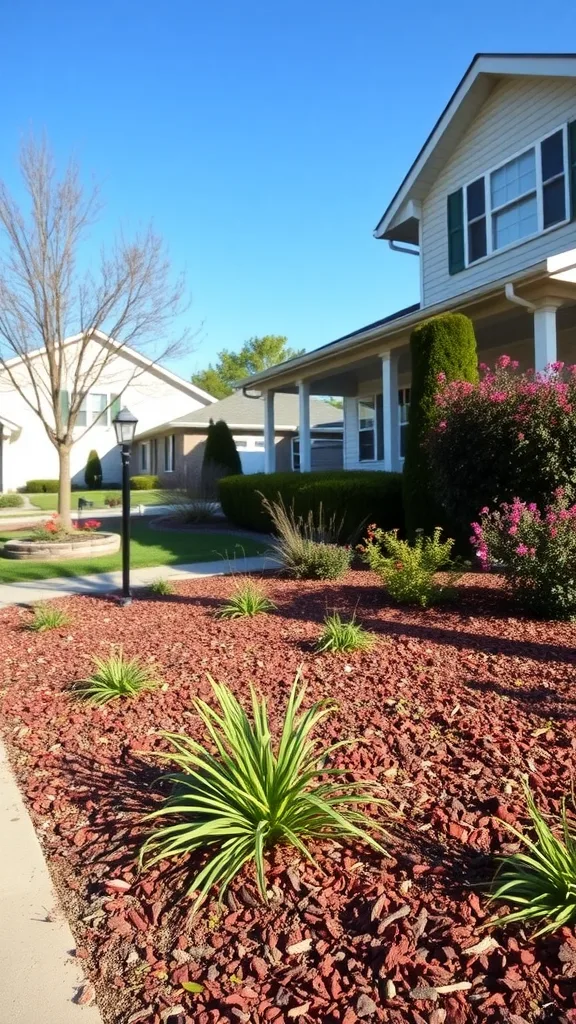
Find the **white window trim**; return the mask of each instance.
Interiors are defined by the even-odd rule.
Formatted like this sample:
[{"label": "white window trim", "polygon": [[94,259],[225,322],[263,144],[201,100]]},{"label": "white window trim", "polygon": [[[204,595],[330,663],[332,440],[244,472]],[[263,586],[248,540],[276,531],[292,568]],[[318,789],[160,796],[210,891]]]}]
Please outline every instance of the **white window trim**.
[{"label": "white window trim", "polygon": [[[471,178],[462,186],[465,269],[473,268],[494,257],[559,228],[570,222],[570,198],[568,136],[568,123],[564,122],[547,133],[487,170]],[[497,249],[493,248],[492,215],[532,194],[532,190],[499,207],[491,208],[490,179],[491,174],[533,149],[535,150],[537,215],[539,228],[534,232]],[[547,227],[543,228],[543,195],[541,165],[541,143],[561,130],[563,134],[563,148],[565,191],[565,207],[567,214],[565,219]],[[468,186],[481,178],[484,179],[486,231],[486,255],[469,263],[467,191]]]},{"label": "white window trim", "polygon": [[[359,464],[368,465],[379,461],[377,457],[378,452],[377,433],[377,395],[374,393],[356,399],[357,433],[357,460]],[[373,444],[374,456],[370,459],[362,459],[360,453],[360,435],[361,431],[360,424],[360,406],[368,401],[372,401],[374,408],[373,425],[372,429],[373,437]],[[367,431],[368,427],[361,430]]]},{"label": "white window trim", "polygon": [[[164,473],[173,473],[175,470],[175,434],[164,435]],[[167,463],[171,462],[170,467]],[[167,457],[171,455],[171,459]]]},{"label": "white window trim", "polygon": [[[407,407],[410,410],[410,401],[407,403],[402,403],[398,400],[398,437],[397,441],[398,449],[398,458],[401,465],[405,462],[405,458],[401,453],[401,440],[402,426],[407,426],[408,420],[403,422],[400,417],[400,410]],[[411,397],[411,384],[404,387],[398,387],[398,399],[399,397],[401,392],[409,392]]]},{"label": "white window trim", "polygon": [[[141,443],[140,460],[140,472],[144,474],[150,473],[151,461],[151,446],[149,440]],[[146,465],[143,464],[145,460]]]},{"label": "white window trim", "polygon": [[[90,391],[86,393],[77,414],[86,413],[86,423],[80,423],[76,419],[75,427],[84,430],[96,428],[107,428],[110,426],[111,406],[111,396],[98,391]],[[89,423],[88,420],[89,413],[93,413],[90,409],[90,399],[95,395],[102,395],[103,393],[106,400],[106,406],[96,419]]]}]

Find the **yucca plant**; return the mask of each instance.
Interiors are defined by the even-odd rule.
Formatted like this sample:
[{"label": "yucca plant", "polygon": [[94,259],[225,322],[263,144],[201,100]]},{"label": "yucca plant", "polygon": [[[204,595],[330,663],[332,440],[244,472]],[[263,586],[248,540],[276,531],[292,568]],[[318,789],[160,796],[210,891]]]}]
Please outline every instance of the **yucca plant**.
[{"label": "yucca plant", "polygon": [[217,615],[222,618],[254,617],[259,614],[275,610],[276,606],[266,595],[261,585],[250,578],[237,582],[233,594],[217,611]]},{"label": "yucca plant", "polygon": [[187,735],[162,733],[174,751],[157,755],[174,761],[181,770],[167,774],[174,788],[162,808],[147,816],[147,820],[166,819],[147,839],[141,851],[139,862],[147,864],[200,851],[212,851],[212,855],[194,876],[188,892],[198,891],[194,913],[214,885],[220,887],[220,898],[245,864],[253,860],[260,894],[265,898],[265,851],[280,842],[287,842],[314,863],[305,841],[311,839],[330,838],[362,841],[380,853],[385,852],[371,832],[386,835],[384,828],[357,808],[363,804],[384,804],[373,792],[374,784],[346,780],[347,771],[325,766],[330,755],[349,740],[324,747],[310,736],[317,725],[336,709],[334,701],[327,699],[314,703],[308,710],[300,712],[306,690],[298,673],[289,695],[280,739],[273,744],[266,701],[251,688],[252,721],[227,687],[210,680],[219,708],[218,712],[198,698],[194,703],[206,732],[215,748],[213,753]]},{"label": "yucca plant", "polygon": [[349,653],[357,651],[368,651],[373,647],[375,638],[359,624],[354,616],[349,620],[343,620],[339,613],[334,612],[324,618],[324,628],[316,644],[316,650],[320,653],[326,652]]},{"label": "yucca plant", "polygon": [[73,684],[73,690],[77,695],[98,706],[119,698],[128,698],[136,696],[143,691],[155,689],[160,682],[149,665],[144,664],[138,656],[127,658],[121,649],[105,658],[94,657],[95,672],[89,677]]},{"label": "yucca plant", "polygon": [[162,596],[170,595],[174,593],[174,586],[169,580],[162,577],[158,577],[150,583],[149,590],[153,593]]},{"label": "yucca plant", "polygon": [[520,908],[504,916],[492,919],[490,923],[500,925],[516,922],[549,921],[534,935],[543,935],[576,921],[576,834],[573,822],[569,821],[564,800],[556,831],[552,829],[536,805],[528,786],[524,783],[528,812],[535,834],[534,840],[507,823],[502,823],[525,845],[526,851],[515,853],[503,859],[495,880],[495,887],[490,900],[502,900]]},{"label": "yucca plant", "polygon": [[33,618],[27,625],[27,629],[38,632],[43,632],[67,626],[70,622],[70,617],[63,611],[51,605],[47,601],[34,606],[33,614]]}]

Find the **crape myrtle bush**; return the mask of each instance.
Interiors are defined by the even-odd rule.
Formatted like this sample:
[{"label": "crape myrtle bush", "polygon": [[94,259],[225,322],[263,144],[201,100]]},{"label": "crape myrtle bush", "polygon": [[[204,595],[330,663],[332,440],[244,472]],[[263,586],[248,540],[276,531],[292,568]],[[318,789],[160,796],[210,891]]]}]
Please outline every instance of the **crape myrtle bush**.
[{"label": "crape myrtle bush", "polygon": [[541,511],[535,503],[527,503],[516,498],[510,503],[502,503],[500,509],[492,512],[486,506],[481,510],[480,521],[472,524],[473,534],[471,538],[479,561],[486,568],[495,563],[503,568],[512,591],[526,610],[540,617],[559,619],[569,619],[576,616],[576,505],[570,502],[563,488],[557,488],[550,503]]},{"label": "crape myrtle bush", "polygon": [[310,511],[316,516],[321,505],[326,519],[334,517],[343,522],[340,540],[355,540],[367,522],[373,522],[385,529],[404,528],[401,475],[396,473],[361,471],[325,471],[327,472],[254,474],[228,477],[219,481],[220,500],[224,514],[233,523],[244,528],[268,532],[271,528],[271,519],[262,504],[262,495],[274,503],[280,497],[287,508],[293,507],[296,515],[306,517]]},{"label": "crape myrtle bush", "polygon": [[476,519],[482,506],[493,508],[499,503],[512,501],[514,497],[543,506],[558,487],[563,487],[568,500],[576,499],[576,366],[566,367],[561,363],[553,363],[545,373],[519,372],[517,363],[503,354],[493,370],[481,364],[481,380],[476,384],[462,381],[446,382],[440,374],[436,399],[435,420],[427,445],[437,494],[449,518],[461,528]]}]

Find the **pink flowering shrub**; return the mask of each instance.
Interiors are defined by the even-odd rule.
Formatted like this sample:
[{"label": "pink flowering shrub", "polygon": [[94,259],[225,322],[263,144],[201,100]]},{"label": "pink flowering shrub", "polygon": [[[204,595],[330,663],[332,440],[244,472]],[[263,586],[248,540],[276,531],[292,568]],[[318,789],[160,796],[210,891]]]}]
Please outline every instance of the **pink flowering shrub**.
[{"label": "pink flowering shrub", "polygon": [[563,487],[568,500],[576,500],[576,367],[566,367],[561,363],[552,364],[544,374],[519,372],[518,365],[507,356],[501,356],[493,370],[481,365],[481,378],[478,383],[438,381],[435,422],[428,439],[429,457],[438,497],[454,526],[463,529],[477,514],[478,509],[486,505],[492,508],[503,501],[510,502],[516,496],[543,506],[557,487]]},{"label": "pink flowering shrub", "polygon": [[487,568],[496,563],[502,566],[511,588],[527,611],[547,618],[568,619],[576,616],[576,504],[571,504],[562,488],[557,488],[551,502],[541,511],[535,503],[527,503],[516,498],[510,503],[502,503],[499,510],[490,512],[488,508],[481,509],[480,522],[473,522],[471,542],[476,549],[476,555],[483,567]]}]

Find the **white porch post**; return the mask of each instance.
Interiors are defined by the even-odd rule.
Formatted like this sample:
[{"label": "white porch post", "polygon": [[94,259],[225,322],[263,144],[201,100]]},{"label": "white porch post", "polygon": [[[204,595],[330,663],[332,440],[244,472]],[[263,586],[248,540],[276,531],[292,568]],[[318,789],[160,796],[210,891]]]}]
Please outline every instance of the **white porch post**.
[{"label": "white porch post", "polygon": [[310,382],[302,380],[298,382],[299,408],[299,443],[300,465],[300,472],[309,472],[311,469],[311,447],[310,424]]},{"label": "white porch post", "polygon": [[398,354],[393,350],[389,350],[381,354],[382,364],[383,408],[384,454],[384,467],[386,471],[398,470],[399,461],[399,427],[398,404]]},{"label": "white porch post", "polygon": [[536,308],[533,315],[534,321],[534,363],[536,371],[544,371],[549,364],[557,361],[557,340],[556,319],[557,305],[547,304]]},{"label": "white porch post", "polygon": [[265,465],[264,469],[265,473],[274,473],[276,468],[275,432],[274,411],[274,390],[267,390],[264,395],[264,450]]}]

